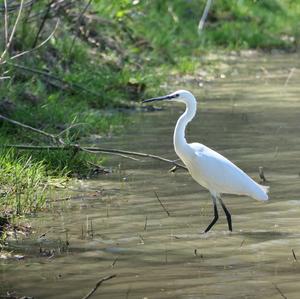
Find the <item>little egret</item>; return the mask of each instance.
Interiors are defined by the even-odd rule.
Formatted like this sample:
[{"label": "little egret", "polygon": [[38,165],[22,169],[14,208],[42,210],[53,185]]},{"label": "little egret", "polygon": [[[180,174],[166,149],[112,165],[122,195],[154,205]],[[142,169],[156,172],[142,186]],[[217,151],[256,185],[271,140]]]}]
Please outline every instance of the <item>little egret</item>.
[{"label": "little egret", "polygon": [[226,215],[229,230],[232,231],[232,224],[231,215],[221,198],[221,194],[228,194],[245,195],[260,201],[268,201],[268,191],[269,187],[260,185],[253,180],[239,168],[225,157],[215,151],[204,145],[199,143],[187,143],[185,136],[185,129],[187,125],[195,116],[197,108],[197,101],[191,92],[184,90],[180,90],[168,95],[144,100],[143,103],[147,103],[155,101],[174,101],[186,104],[186,110],[178,119],[174,132],[173,138],[174,148],[176,153],[186,166],[190,174],[194,180],[210,191],[214,209],[214,217],[204,232],[208,232],[217,221],[218,217],[217,200],[219,202]]}]

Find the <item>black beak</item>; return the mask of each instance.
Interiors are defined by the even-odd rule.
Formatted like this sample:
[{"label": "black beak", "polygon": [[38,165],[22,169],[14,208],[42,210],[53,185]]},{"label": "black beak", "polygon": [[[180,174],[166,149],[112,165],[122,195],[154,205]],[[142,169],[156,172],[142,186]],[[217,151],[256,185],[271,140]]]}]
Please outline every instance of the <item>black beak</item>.
[{"label": "black beak", "polygon": [[175,96],[167,95],[165,96],[164,96],[153,98],[147,99],[142,101],[142,103],[146,103],[155,101],[170,100],[174,98],[175,98]]}]

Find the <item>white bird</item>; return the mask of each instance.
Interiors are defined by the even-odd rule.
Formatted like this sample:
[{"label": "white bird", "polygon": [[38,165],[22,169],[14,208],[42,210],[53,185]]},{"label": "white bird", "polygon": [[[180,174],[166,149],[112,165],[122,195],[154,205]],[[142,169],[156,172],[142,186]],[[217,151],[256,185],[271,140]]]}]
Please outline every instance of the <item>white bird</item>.
[{"label": "white bird", "polygon": [[143,103],[157,101],[174,101],[186,104],[186,110],[179,118],[176,125],[173,137],[174,148],[176,153],[186,166],[190,174],[194,180],[204,187],[209,190],[213,202],[214,210],[214,217],[212,221],[205,230],[204,233],[208,232],[217,221],[218,217],[217,200],[220,203],[226,215],[229,230],[232,231],[232,224],[231,215],[221,198],[221,194],[230,194],[245,195],[260,201],[268,201],[268,191],[269,187],[260,185],[253,180],[243,171],[225,157],[208,147],[199,143],[187,143],[185,136],[185,129],[187,125],[195,116],[197,108],[197,101],[191,92],[184,90],[179,90],[168,95],[144,100]]}]

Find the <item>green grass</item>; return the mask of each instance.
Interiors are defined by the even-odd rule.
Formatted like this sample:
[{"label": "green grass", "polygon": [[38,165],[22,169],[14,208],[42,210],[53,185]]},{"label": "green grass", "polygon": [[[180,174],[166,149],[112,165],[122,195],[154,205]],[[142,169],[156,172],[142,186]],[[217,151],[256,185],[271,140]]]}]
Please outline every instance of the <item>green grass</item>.
[{"label": "green grass", "polygon": [[211,46],[221,46],[233,49],[253,48],[268,49],[276,48],[289,49],[295,49],[296,41],[299,36],[299,29],[296,25],[300,9],[300,2],[287,0],[281,1],[274,0],[256,1],[252,0],[236,1],[223,0],[213,6],[210,17],[211,22],[208,25],[207,29],[204,33],[204,39],[207,44]]},{"label": "green grass", "polygon": [[[166,62],[176,62],[177,56],[188,55],[202,51],[214,50],[219,47],[239,50],[245,48],[252,48],[269,49],[273,48],[294,49],[298,40],[300,31],[298,24],[300,9],[300,2],[291,0],[221,0],[213,3],[207,19],[204,31],[199,35],[197,31],[197,25],[201,17],[206,1],[193,0],[185,1],[178,0],[168,1],[134,1],[114,1],[98,1],[95,5],[99,14],[126,24],[130,29],[133,36],[145,40],[145,44],[150,46],[157,57],[152,62],[161,62],[161,58]],[[139,49],[141,54],[143,49]]]},{"label": "green grass", "polygon": [[[3,214],[18,215],[32,213],[45,207],[46,201],[45,191],[50,186],[54,184],[56,177],[48,174],[46,164],[42,161],[34,160],[31,155],[26,154],[21,155],[11,150],[1,150],[0,155],[0,194],[1,200],[0,211],[0,215]],[[58,175],[59,181],[62,182],[66,180],[66,172],[62,171]]]},{"label": "green grass", "polygon": [[[77,18],[67,16],[63,13],[59,16],[61,21],[59,28],[54,37],[43,47],[29,55],[14,61],[34,70],[30,72],[12,65],[1,66],[0,73],[10,76],[10,80],[2,80],[0,86],[0,113],[19,121],[54,134],[58,134],[73,124],[80,123],[78,127],[66,131],[63,136],[67,143],[78,142],[92,134],[103,135],[121,133],[123,126],[130,122],[130,117],[119,110],[133,107],[143,98],[161,93],[162,83],[167,82],[170,74],[187,74],[194,73],[200,68],[214,68],[213,64],[203,67],[202,57],[207,53],[222,50],[260,49],[268,51],[274,48],[292,51],[298,47],[300,32],[298,21],[300,13],[300,2],[291,0],[224,0],[214,1],[206,22],[204,31],[200,35],[196,29],[207,0],[145,0],[141,1],[125,0],[114,1],[108,0],[94,0],[89,10],[93,18],[83,20],[82,31],[77,37],[73,46],[74,34],[78,33]],[[2,150],[0,154],[1,189],[2,203],[0,210],[10,209],[16,214],[31,212],[44,206],[43,188],[48,185],[53,176],[60,177],[75,175],[82,176],[90,172],[89,160],[96,164],[104,162],[102,158],[70,151],[17,152]],[[27,23],[25,13],[18,26],[14,40],[12,54],[31,48],[41,21],[41,17],[33,18]],[[50,142],[46,138],[1,121],[0,140],[2,144],[11,143],[46,144]],[[54,18],[48,18],[41,34],[39,43],[50,34],[56,22]],[[72,15],[80,14],[88,1],[74,1],[70,9]],[[32,6],[32,14],[42,11],[49,1],[42,0]],[[39,70],[59,78],[58,80],[40,74],[34,71]],[[9,20],[12,25],[16,14],[11,14]]]}]

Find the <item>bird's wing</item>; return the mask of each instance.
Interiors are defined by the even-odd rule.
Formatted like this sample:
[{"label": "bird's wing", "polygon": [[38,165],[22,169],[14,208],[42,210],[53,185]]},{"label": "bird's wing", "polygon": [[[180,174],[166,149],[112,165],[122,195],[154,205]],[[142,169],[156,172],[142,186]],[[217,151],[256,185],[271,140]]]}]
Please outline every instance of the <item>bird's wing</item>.
[{"label": "bird's wing", "polygon": [[205,182],[207,188],[218,193],[226,193],[246,195],[253,197],[260,200],[267,200],[265,190],[238,167],[226,158],[220,154],[206,146],[198,143],[194,143],[190,145],[194,151],[195,155],[194,157],[195,161],[192,165],[191,173],[194,179],[199,182]]}]

